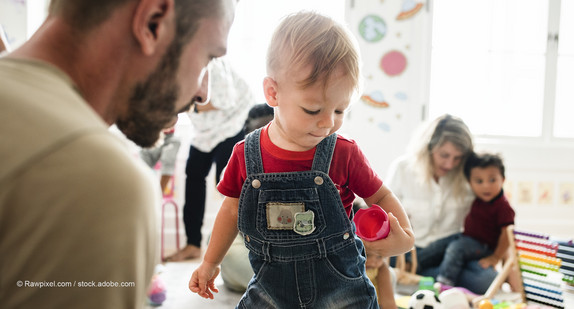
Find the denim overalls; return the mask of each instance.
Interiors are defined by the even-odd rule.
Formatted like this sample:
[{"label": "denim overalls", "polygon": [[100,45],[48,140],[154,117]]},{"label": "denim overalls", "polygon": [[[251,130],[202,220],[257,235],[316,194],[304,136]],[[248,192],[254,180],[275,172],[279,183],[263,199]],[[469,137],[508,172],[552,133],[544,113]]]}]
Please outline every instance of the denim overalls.
[{"label": "denim overalls", "polygon": [[311,170],[302,172],[264,173],[262,163],[259,138],[261,130],[256,130],[245,139],[245,153],[247,178],[243,186],[239,203],[238,229],[243,233],[246,247],[250,250],[249,258],[255,274],[237,308],[357,308],[362,309],[378,307],[375,289],[365,273],[365,256],[363,244],[355,235],[355,228],[347,216],[338,191],[328,175],[331,160],[336,140],[336,134],[326,137],[317,147]]}]

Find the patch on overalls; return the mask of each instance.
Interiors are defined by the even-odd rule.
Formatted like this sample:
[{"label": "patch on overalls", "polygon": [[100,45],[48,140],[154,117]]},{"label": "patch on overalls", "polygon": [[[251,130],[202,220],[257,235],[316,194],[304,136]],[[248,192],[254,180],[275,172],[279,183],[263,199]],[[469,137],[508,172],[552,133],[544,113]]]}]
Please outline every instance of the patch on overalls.
[{"label": "patch on overalls", "polygon": [[296,213],[305,212],[305,204],[301,202],[294,203],[270,202],[266,204],[267,224],[267,228],[271,230],[294,230],[295,215]]},{"label": "patch on overalls", "polygon": [[308,235],[312,233],[315,229],[314,220],[314,213],[310,210],[303,212],[295,213],[294,217],[295,217],[294,231],[299,234],[305,236],[303,235]]}]

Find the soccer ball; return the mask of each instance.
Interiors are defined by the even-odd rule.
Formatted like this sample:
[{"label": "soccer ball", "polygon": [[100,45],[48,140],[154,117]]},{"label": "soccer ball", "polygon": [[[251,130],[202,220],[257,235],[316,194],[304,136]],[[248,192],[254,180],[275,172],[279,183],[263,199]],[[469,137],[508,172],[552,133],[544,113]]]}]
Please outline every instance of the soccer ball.
[{"label": "soccer ball", "polygon": [[440,301],[436,296],[434,292],[429,290],[419,290],[414,293],[411,297],[409,301],[408,308],[411,309],[442,309],[443,307]]}]

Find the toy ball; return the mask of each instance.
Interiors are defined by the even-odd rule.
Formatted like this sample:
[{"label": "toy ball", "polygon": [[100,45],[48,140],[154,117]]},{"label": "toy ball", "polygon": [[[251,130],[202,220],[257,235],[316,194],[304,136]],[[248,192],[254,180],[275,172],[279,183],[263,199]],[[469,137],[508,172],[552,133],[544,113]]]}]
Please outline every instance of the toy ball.
[{"label": "toy ball", "polygon": [[439,299],[444,309],[470,309],[470,306],[466,296],[463,292],[457,289],[451,289],[443,292],[439,295]]},{"label": "toy ball", "polygon": [[148,288],[147,295],[149,303],[153,306],[160,306],[166,299],[166,288],[164,283],[160,276],[154,275],[152,279],[150,287]]},{"label": "toy ball", "polygon": [[439,299],[433,291],[427,290],[419,290],[414,293],[411,297],[408,304],[408,309],[442,309],[443,307]]},{"label": "toy ball", "polygon": [[488,299],[484,299],[479,302],[479,309],[493,309],[494,307],[492,303]]}]

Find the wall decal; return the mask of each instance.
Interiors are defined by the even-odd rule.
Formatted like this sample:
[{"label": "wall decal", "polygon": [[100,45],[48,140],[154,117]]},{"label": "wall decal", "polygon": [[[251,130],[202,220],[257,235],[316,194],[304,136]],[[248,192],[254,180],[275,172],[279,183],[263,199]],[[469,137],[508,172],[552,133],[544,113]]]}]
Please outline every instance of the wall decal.
[{"label": "wall decal", "polygon": [[380,64],[381,68],[387,75],[391,76],[395,76],[401,74],[405,69],[407,64],[407,60],[405,56],[401,51],[394,50],[385,54],[382,58]]},{"label": "wall decal", "polygon": [[559,195],[560,195],[559,200],[559,204],[564,205],[574,205],[574,183],[562,183],[560,184]]},{"label": "wall decal", "polygon": [[524,181],[526,182],[518,182],[517,189],[517,203],[524,204],[532,204],[533,200],[533,183],[528,181]]},{"label": "wall decal", "polygon": [[359,32],[362,38],[369,42],[374,43],[372,42],[377,42],[383,39],[387,32],[387,28],[386,24],[382,18],[376,15],[368,15],[362,19],[359,25]]},{"label": "wall decal", "polygon": [[396,19],[399,20],[404,20],[412,17],[417,13],[418,13],[423,6],[423,3],[413,0],[403,0],[401,8],[401,12],[397,15]]},{"label": "wall decal", "polygon": [[540,182],[538,186],[538,204],[543,205],[551,205],[554,201],[554,183],[552,182]]},{"label": "wall decal", "polygon": [[509,180],[505,180],[503,187],[504,193],[511,205],[513,205],[514,189],[514,185],[513,181]]},{"label": "wall decal", "polygon": [[361,96],[361,100],[369,105],[382,108],[389,107],[389,104],[385,101],[384,96],[381,91],[376,90],[378,91],[374,91],[369,94],[365,94]]},{"label": "wall decal", "polygon": [[408,95],[404,92],[398,92],[394,94],[395,98],[399,100],[404,101],[408,99]]},{"label": "wall decal", "polygon": [[390,132],[391,130],[391,128],[389,124],[385,122],[382,122],[378,124],[378,128],[385,132]]}]

